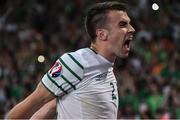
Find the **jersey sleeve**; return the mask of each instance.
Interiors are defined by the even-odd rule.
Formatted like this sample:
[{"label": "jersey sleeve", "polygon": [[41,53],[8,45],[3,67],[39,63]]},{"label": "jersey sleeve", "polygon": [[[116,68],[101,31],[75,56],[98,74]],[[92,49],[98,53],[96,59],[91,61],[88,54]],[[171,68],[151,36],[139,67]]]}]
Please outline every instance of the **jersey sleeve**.
[{"label": "jersey sleeve", "polygon": [[83,73],[84,69],[83,65],[70,53],[66,53],[58,59],[52,67],[44,76],[41,81],[46,88],[52,93],[56,96],[62,97],[63,95],[67,94],[76,89],[77,84],[80,83],[83,77]]}]

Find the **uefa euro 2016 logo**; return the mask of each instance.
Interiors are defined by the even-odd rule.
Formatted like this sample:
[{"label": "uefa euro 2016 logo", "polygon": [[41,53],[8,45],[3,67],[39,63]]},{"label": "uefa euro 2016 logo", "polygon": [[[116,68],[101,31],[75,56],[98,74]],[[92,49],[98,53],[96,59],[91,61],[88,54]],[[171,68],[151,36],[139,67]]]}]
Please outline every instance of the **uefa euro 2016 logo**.
[{"label": "uefa euro 2016 logo", "polygon": [[49,73],[51,77],[55,78],[61,75],[61,74],[62,67],[59,60],[57,60],[50,70]]}]

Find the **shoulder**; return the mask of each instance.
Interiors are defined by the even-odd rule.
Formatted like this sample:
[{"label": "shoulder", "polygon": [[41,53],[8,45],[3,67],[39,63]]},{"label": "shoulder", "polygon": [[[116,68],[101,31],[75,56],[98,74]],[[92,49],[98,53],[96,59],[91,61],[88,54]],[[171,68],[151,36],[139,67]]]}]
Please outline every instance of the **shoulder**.
[{"label": "shoulder", "polygon": [[63,64],[63,61],[67,62],[67,64],[71,66],[75,66],[80,68],[84,70],[84,69],[95,66],[99,66],[100,65],[102,61],[94,51],[93,51],[89,48],[83,48],[78,50],[74,52],[64,53],[66,54],[64,54],[59,58],[62,62]]},{"label": "shoulder", "polygon": [[59,59],[62,63],[67,62],[68,62],[68,65],[73,66],[74,65],[79,67],[83,69],[84,69],[84,66],[83,55],[82,55],[85,50],[84,49],[80,49],[74,52],[69,52],[62,55]]},{"label": "shoulder", "polygon": [[62,73],[64,73],[68,75],[68,76],[72,76],[70,75],[74,76],[80,80],[82,79],[84,75],[84,71],[86,67],[86,60],[84,58],[84,54],[86,54],[86,48],[82,48],[84,49],[80,49],[74,52],[69,52],[62,55],[58,60],[60,64],[62,67]]},{"label": "shoulder", "polygon": [[61,56],[60,59],[61,61],[61,59],[67,61],[68,61],[72,64],[77,64],[80,68],[84,69],[82,68],[86,67],[87,63],[92,60],[92,55],[91,51],[87,48],[83,48],[78,50],[77,51],[71,52],[66,53]]}]

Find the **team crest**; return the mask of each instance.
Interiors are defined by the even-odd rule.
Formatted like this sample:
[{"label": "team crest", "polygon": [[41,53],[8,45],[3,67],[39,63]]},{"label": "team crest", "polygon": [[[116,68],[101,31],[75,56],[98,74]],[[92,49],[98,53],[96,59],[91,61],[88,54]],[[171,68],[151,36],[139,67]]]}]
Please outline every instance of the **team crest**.
[{"label": "team crest", "polygon": [[61,75],[62,66],[61,65],[59,61],[60,60],[57,60],[50,70],[49,73],[51,77],[55,78]]}]

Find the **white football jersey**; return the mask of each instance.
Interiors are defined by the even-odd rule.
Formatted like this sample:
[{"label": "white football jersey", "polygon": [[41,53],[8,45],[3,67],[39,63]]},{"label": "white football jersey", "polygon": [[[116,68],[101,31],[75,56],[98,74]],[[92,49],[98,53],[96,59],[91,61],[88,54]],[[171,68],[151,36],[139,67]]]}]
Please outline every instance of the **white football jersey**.
[{"label": "white football jersey", "polygon": [[95,53],[94,51],[89,48],[84,48],[77,51],[69,53],[66,53],[59,58],[53,66],[42,79],[42,82],[49,91],[56,96],[58,100],[57,105],[58,119],[117,119],[118,103],[118,99],[117,84],[116,79],[113,72],[113,67],[112,69],[113,64],[100,55]]}]

